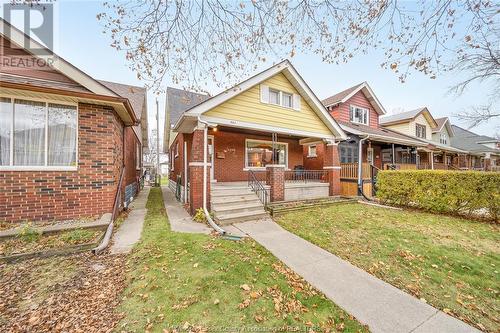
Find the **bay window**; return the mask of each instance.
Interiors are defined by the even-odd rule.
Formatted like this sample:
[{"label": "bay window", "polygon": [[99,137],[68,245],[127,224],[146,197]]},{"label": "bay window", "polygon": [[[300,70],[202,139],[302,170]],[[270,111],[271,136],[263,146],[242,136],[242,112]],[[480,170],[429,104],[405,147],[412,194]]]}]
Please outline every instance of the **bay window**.
[{"label": "bay window", "polygon": [[270,164],[278,164],[287,167],[288,157],[288,145],[285,143],[275,143],[273,150],[272,142],[268,141],[254,140],[246,140],[245,153],[245,167],[248,168],[264,167]]},{"label": "bay window", "polygon": [[0,167],[16,169],[60,169],[76,167],[77,155],[77,118],[78,114],[76,105],[70,105],[20,99],[0,98]]}]

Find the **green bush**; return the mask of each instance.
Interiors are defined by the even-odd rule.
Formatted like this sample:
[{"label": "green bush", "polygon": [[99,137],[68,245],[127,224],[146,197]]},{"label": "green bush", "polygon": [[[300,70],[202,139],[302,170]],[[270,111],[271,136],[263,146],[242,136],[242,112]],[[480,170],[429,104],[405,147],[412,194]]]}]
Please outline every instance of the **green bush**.
[{"label": "green bush", "polygon": [[497,223],[500,216],[500,172],[460,171],[426,170],[402,170],[400,171],[381,171],[377,178],[377,191],[376,195],[382,202],[400,206],[407,206],[419,208],[434,212],[470,216],[478,213],[487,216]]}]

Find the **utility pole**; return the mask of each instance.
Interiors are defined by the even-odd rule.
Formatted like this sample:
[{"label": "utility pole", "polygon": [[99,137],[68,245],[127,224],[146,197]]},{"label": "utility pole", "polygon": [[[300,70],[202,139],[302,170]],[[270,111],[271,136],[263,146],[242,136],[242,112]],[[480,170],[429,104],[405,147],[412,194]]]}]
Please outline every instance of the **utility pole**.
[{"label": "utility pole", "polygon": [[160,149],[159,145],[160,141],[160,134],[159,130],[160,126],[159,109],[159,103],[157,98],[156,101],[156,106],[157,110],[156,114],[157,126],[156,150],[157,156],[157,170],[156,185],[160,187],[161,182],[160,167]]}]

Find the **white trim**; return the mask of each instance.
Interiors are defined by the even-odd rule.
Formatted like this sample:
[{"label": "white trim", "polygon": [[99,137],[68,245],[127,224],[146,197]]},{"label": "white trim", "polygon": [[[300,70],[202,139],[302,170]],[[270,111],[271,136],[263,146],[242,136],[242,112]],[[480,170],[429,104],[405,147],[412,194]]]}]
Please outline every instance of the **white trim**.
[{"label": "white trim", "polygon": [[[5,20],[0,18],[0,34],[20,47],[27,45],[33,45],[39,49],[43,49],[48,53],[44,55],[34,55],[43,60],[52,59],[51,63],[52,67],[58,70],[63,74],[96,94],[115,97],[119,97],[118,95],[94,79],[90,76],[74,66],[35,40],[29,37],[23,32],[12,25]],[[10,32],[8,37],[6,33],[7,29]]]},{"label": "white trim", "polygon": [[[203,166],[206,164],[203,162],[189,162],[189,166]],[[212,166],[210,165],[212,164],[207,162],[206,165],[208,166]]]},{"label": "white trim", "polygon": [[277,74],[283,72],[288,79],[293,78],[292,85],[296,82],[299,88],[304,91],[303,97],[308,97],[312,108],[332,133],[333,138],[347,139],[347,136],[339,125],[330,115],[321,102],[311,90],[289,62],[286,60],[281,62],[227,90],[215,96],[196,106],[184,113],[175,126],[176,130],[185,117],[197,117],[203,113],[208,111],[228,100],[232,98]]},{"label": "white trim", "polygon": [[[54,100],[43,98],[37,98],[5,94],[0,94],[0,98],[6,98],[11,100],[11,111],[12,115],[11,122],[10,140],[9,165],[0,166],[0,170],[9,171],[73,171],[78,170],[79,160],[79,107],[78,103]],[[14,165],[14,153],[15,107],[15,99],[44,103],[45,105],[45,111],[44,156],[44,165],[36,166],[22,166]],[[48,120],[49,114],[49,104],[55,104],[76,107],[76,134],[75,138],[76,142],[75,149],[75,165],[67,166],[48,166],[48,136],[49,124]]]},{"label": "white trim", "polygon": [[78,166],[16,166],[10,165],[12,166],[0,166],[0,171],[76,171],[78,170]]},{"label": "white trim", "polygon": [[[316,144],[312,143],[314,144],[310,144],[306,145],[308,146],[308,152],[307,157],[310,158],[315,158],[317,157],[317,153],[316,148],[317,150],[317,144]],[[311,147],[314,146],[315,148],[315,153],[313,154],[311,154]]]},{"label": "white trim", "polygon": [[[211,139],[212,141],[212,152],[211,157],[210,166],[214,165],[215,159],[215,140],[214,135],[207,135],[207,149],[208,147],[208,139]],[[210,170],[211,182],[216,182],[214,170],[216,168],[212,167],[211,168]]]},{"label": "white trim", "polygon": [[328,169],[341,170],[341,166],[324,166],[323,169],[330,170]]},{"label": "white trim", "polygon": [[225,125],[231,127],[246,129],[259,130],[267,132],[274,133],[304,137],[312,137],[314,138],[334,140],[336,138],[333,136],[329,136],[313,132],[283,128],[272,126],[246,122],[214,117],[201,116],[200,118],[205,121],[215,122],[219,125]]},{"label": "white trim", "polygon": [[[255,139],[250,139],[246,138],[245,140],[244,153],[244,168],[250,169],[255,168],[262,168],[266,169],[267,165],[263,167],[252,167],[248,166],[247,144],[250,140],[252,142],[271,143],[272,145],[272,141]],[[286,153],[286,160],[284,165],[281,165],[287,169],[288,169],[289,150],[288,143],[284,142],[276,142],[276,144],[285,145]],[[277,164],[275,165],[279,165],[281,164]]]},{"label": "white trim", "polygon": [[383,115],[387,113],[387,112],[382,104],[378,99],[371,88],[367,82],[364,82],[358,86],[355,90],[341,100],[331,104],[327,105],[324,107],[328,107],[343,103],[347,101],[364,88],[366,88],[367,89],[369,94],[373,99],[375,103],[375,109],[379,108],[380,112],[376,111],[379,115]]},{"label": "white trim", "polygon": [[[386,142],[400,144],[418,146],[425,146],[428,144],[422,140],[418,139],[416,139],[420,141],[414,141],[410,139],[406,140],[404,139],[394,138],[377,134],[368,134],[370,137],[371,139],[386,140]],[[345,125],[341,125],[346,131],[356,135],[368,135],[366,133]],[[401,133],[399,133],[403,135],[405,134]]]}]

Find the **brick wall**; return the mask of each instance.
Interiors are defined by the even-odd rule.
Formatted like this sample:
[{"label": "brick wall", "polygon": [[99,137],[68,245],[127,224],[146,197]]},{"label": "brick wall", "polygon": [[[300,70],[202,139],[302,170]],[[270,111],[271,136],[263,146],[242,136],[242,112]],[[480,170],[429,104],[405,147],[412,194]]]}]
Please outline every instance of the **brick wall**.
[{"label": "brick wall", "polygon": [[[219,130],[215,132],[211,131],[208,134],[214,136],[215,153],[214,170],[215,179],[219,182],[238,181],[246,181],[248,176],[246,171],[242,170],[245,168],[245,139],[254,139],[271,141],[271,133],[267,136],[246,134],[237,132],[232,132]],[[288,143],[288,168],[293,170],[296,165],[303,165],[303,147],[299,144],[298,139],[294,139],[286,138],[282,136],[278,136],[278,141]]]},{"label": "brick wall", "polygon": [[316,157],[309,157],[308,154],[308,146],[306,145],[303,146],[303,161],[305,169],[310,170],[322,170],[324,165],[324,151],[325,147],[324,144],[316,144]]},{"label": "brick wall", "polygon": [[[78,171],[8,171],[0,173],[0,221],[21,221],[62,220],[86,217],[96,217],[112,211],[116,189],[121,170],[123,157],[122,146],[123,124],[112,108],[108,107],[79,103],[78,163]],[[124,181],[123,191],[126,185]]]},{"label": "brick wall", "polygon": [[[124,201],[129,202],[131,198],[136,196],[138,189],[138,184],[140,176],[140,170],[141,160],[137,161],[137,150],[141,150],[139,140],[131,127],[124,128],[125,142],[125,172],[123,182],[123,186],[122,190],[124,194],[125,192]],[[116,143],[121,146],[123,144],[121,141]]]}]

